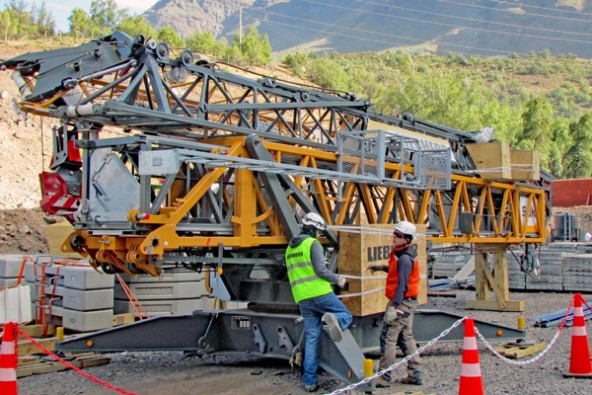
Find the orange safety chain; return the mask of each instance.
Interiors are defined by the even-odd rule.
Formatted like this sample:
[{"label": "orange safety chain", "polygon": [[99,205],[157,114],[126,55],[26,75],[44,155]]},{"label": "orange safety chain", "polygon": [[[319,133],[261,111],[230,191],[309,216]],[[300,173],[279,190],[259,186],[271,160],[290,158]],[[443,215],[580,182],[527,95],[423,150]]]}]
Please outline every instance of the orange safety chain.
[{"label": "orange safety chain", "polygon": [[132,305],[137,317],[141,320],[144,318],[142,312],[146,318],[150,317],[148,313],[144,307],[128,285],[125,282],[117,272],[116,276],[126,296]]},{"label": "orange safety chain", "polygon": [[67,361],[61,358],[57,355],[46,348],[20,329],[15,325],[16,331],[26,339],[43,351],[46,354],[50,356],[63,365],[70,369],[94,382],[98,383],[104,387],[114,390],[114,391],[128,395],[136,395],[136,394],[123,389],[112,385],[93,376],[76,367]]}]

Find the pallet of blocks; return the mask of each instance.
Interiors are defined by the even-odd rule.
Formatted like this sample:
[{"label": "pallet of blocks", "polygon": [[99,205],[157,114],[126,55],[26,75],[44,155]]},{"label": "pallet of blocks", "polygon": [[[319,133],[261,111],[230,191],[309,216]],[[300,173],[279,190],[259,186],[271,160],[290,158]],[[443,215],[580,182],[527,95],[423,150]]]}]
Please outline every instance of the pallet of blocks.
[{"label": "pallet of blocks", "polygon": [[26,261],[24,265],[24,281],[30,285],[34,316],[38,323],[50,323],[74,332],[89,332],[112,327],[113,319],[113,291],[114,277],[92,267],[87,261],[81,260],[55,257],[48,255],[37,255]]}]

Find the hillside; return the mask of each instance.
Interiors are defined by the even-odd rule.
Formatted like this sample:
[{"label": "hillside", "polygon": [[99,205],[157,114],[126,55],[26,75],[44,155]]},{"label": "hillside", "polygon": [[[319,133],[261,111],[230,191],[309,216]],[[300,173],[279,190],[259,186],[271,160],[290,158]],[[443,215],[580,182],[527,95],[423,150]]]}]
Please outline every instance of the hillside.
[{"label": "hillside", "polygon": [[241,27],[256,26],[259,32],[268,36],[275,52],[287,52],[297,50],[308,52],[340,53],[405,49],[416,52],[445,54],[451,52],[492,57],[538,52],[548,49],[554,55],[571,53],[583,58],[592,58],[592,48],[589,44],[592,33],[591,19],[592,3],[585,0],[554,0],[502,1],[480,0],[471,1],[423,0],[402,0],[395,2],[376,2],[357,0],[203,0],[161,0],[142,15],[158,29],[167,26],[174,26],[181,37],[187,38],[196,32],[210,31],[215,37],[232,41]]}]

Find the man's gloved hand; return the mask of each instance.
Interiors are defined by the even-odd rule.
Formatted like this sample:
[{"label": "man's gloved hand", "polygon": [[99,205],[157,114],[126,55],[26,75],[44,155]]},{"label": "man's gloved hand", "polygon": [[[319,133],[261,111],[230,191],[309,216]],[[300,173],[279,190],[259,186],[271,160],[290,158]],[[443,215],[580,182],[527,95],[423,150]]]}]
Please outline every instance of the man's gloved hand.
[{"label": "man's gloved hand", "polygon": [[375,265],[371,265],[367,268],[372,272],[373,275],[376,271],[381,271],[388,272],[388,267],[387,265],[379,264],[373,264]]},{"label": "man's gloved hand", "polygon": [[394,306],[388,306],[385,312],[384,317],[384,322],[389,325],[391,325],[395,322],[398,317],[398,315]]},{"label": "man's gloved hand", "polygon": [[343,276],[339,276],[337,281],[337,285],[340,289],[344,289],[346,285],[347,281],[347,279]]}]

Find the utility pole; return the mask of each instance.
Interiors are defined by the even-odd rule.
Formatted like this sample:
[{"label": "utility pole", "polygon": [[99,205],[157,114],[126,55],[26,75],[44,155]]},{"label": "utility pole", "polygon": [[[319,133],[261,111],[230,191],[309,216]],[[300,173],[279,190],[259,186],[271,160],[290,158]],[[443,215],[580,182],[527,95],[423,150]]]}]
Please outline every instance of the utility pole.
[{"label": "utility pole", "polygon": [[239,10],[239,47],[242,53],[242,7],[240,7]]}]

